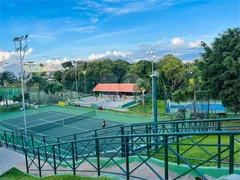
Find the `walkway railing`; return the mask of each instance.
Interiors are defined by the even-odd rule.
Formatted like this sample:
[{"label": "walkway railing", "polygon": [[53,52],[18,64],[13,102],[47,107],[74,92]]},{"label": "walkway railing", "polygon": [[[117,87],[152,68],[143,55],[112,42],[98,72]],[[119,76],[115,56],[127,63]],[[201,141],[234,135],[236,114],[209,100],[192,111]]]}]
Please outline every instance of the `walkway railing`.
[{"label": "walkway railing", "polygon": [[[168,133],[144,134],[130,134],[117,136],[99,137],[80,140],[30,148],[25,150],[27,172],[30,172],[42,176],[67,172],[68,173],[84,175],[100,175],[104,173],[116,174],[127,179],[133,178],[140,179],[149,179],[149,174],[152,179],[177,179],[189,174],[207,179],[206,173],[210,176],[220,176],[225,174],[240,173],[240,142],[238,138],[240,137],[240,131],[234,131],[228,132],[220,131],[214,132],[190,132]],[[212,171],[208,171],[208,168],[201,168],[204,166],[211,166]],[[169,141],[169,137],[174,137],[175,141]],[[220,137],[221,141],[219,142],[217,137]],[[140,142],[135,139],[142,139]],[[64,148],[64,152],[59,150]],[[205,140],[211,139],[210,142]],[[153,148],[157,145],[157,149]],[[147,148],[139,148],[143,146]]]},{"label": "walkway railing", "polygon": [[[54,137],[46,136],[42,134],[34,134],[29,133],[26,138],[24,134],[11,131],[4,130],[0,130],[0,143],[5,144],[6,147],[14,148],[12,149],[17,150],[22,150],[24,145],[27,147],[36,147],[42,145],[58,143],[69,141],[74,141],[82,139],[98,137],[106,136],[110,136],[130,134],[134,135],[135,134],[144,134],[163,133],[186,132],[202,132],[219,131],[240,130],[240,118],[224,118],[220,119],[195,120],[182,120],[164,121],[160,121],[156,123],[138,123],[127,125],[116,125],[110,126],[106,128],[103,135],[102,129],[97,129],[86,131],[80,133],[76,133],[59,137]],[[174,137],[168,137],[174,140]]]}]

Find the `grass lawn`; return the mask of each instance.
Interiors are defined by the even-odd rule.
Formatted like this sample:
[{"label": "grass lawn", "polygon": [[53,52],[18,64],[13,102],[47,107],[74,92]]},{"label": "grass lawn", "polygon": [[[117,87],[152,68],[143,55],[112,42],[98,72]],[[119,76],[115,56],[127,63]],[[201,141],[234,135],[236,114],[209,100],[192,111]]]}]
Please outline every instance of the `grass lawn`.
[{"label": "grass lawn", "polygon": [[[141,112],[152,113],[152,101],[148,101],[145,105],[145,107],[143,107],[142,103],[139,104],[135,106],[129,108],[130,111],[135,112],[133,111],[137,112]],[[157,104],[158,112],[161,113],[165,113],[166,111],[165,105],[165,101],[163,100],[157,100]]]},{"label": "grass lawn", "polygon": [[[213,144],[216,146],[202,146],[208,153],[204,152],[199,146],[194,146],[193,148],[189,149],[192,145],[180,145],[180,153],[186,152],[182,155],[188,162],[189,162],[193,165],[197,165],[204,161],[201,160],[205,160],[211,158],[210,153],[213,157],[214,156],[216,155],[218,151],[218,147],[216,145],[218,144],[218,140],[217,136],[208,136],[208,137],[199,143],[199,144],[203,144],[208,145]],[[161,160],[164,160],[164,151],[165,150],[161,149],[152,157],[154,157]],[[175,155],[170,151],[169,150],[168,158],[169,162],[173,162],[176,163],[177,161],[176,155]],[[229,150],[228,150],[221,154],[221,158],[222,158],[227,157],[226,159],[223,160],[223,162],[229,163],[229,157],[226,156],[230,155],[229,154]],[[221,144],[224,145],[224,144],[228,145],[229,143],[229,136],[221,136]],[[240,152],[239,152],[234,155],[234,163],[240,164]],[[235,139],[234,144],[235,144],[234,148],[234,151],[240,151],[240,143],[238,143]],[[186,138],[186,139],[181,140],[180,143],[185,144],[192,144],[194,143],[190,140]],[[194,136],[196,137],[191,137],[196,143],[206,136]],[[202,165],[203,166],[217,166],[217,162],[208,162]],[[169,145],[175,150],[177,150],[176,145]],[[226,146],[221,148],[222,151],[227,148]],[[240,136],[234,136],[239,140],[240,140]],[[181,159],[180,161],[181,164],[185,164]],[[156,152],[155,151],[154,149],[151,153],[152,153]],[[227,163],[226,165],[222,165],[224,166],[228,166]],[[187,151],[185,150],[190,149]]]},{"label": "grass lawn", "polygon": [[[35,177],[27,174],[26,174],[19,170],[15,168],[13,168],[1,176],[0,177],[1,180],[36,180],[41,178]],[[70,175],[58,175],[54,176],[51,176],[42,178],[40,179],[42,180],[113,180],[113,178],[100,177],[100,178],[87,177],[83,177]]]}]

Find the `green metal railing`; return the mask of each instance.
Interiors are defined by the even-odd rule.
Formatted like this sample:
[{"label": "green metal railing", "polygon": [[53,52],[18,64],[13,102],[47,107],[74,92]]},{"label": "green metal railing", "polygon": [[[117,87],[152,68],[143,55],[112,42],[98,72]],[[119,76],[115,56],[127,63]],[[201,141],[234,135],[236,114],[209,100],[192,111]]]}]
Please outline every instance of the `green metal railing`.
[{"label": "green metal railing", "polygon": [[[106,172],[126,177],[128,179],[131,177],[139,179],[144,179],[136,175],[137,169],[140,170],[141,163],[148,167],[157,179],[164,179],[168,178],[166,173],[173,171],[167,162],[174,162],[178,166],[184,165],[189,168],[179,173],[173,179],[179,178],[189,173],[207,179],[202,172],[201,166],[210,165],[220,169],[227,166],[229,174],[235,171],[234,170],[240,167],[240,142],[239,138],[240,118],[234,118],[230,119],[223,118],[221,119],[195,120],[184,120],[162,121],[155,123],[139,123],[128,125],[116,125],[106,128],[106,133],[102,135],[102,129],[97,129],[60,137],[52,137],[30,134],[26,137],[22,134],[16,132],[0,130],[0,145],[7,147],[25,154],[26,158],[26,163],[28,172],[33,172],[37,171],[39,176],[47,172],[53,171],[55,175],[60,171],[73,171],[73,174],[80,173],[96,173],[99,175]],[[162,166],[165,170],[165,175],[162,174],[155,170],[152,163],[155,159],[165,160]],[[196,146],[207,158],[188,156]],[[110,172],[107,168],[110,164],[114,165],[122,171],[114,171]],[[134,170],[129,167],[134,158],[139,164]],[[85,163],[89,164],[92,170],[84,170],[79,167]],[[206,143],[204,141],[213,138],[215,142]],[[215,148],[213,152],[209,150],[209,147]],[[46,164],[48,164],[48,169],[44,169]],[[126,167],[121,167],[124,162]],[[157,125],[157,133],[155,130]],[[227,143],[224,141],[228,139]]]},{"label": "green metal railing", "polygon": [[[146,172],[153,174],[158,179],[169,179],[170,174],[172,179],[178,179],[190,173],[201,178],[206,179],[205,172],[200,168],[211,163],[211,166],[216,168],[215,171],[219,168],[218,164],[222,165],[227,164],[228,173],[231,174],[239,170],[235,168],[240,166],[240,162],[237,158],[240,154],[239,140],[235,137],[240,135],[240,131],[233,131],[231,132],[190,132],[152,134],[145,134],[103,137],[99,137],[44,146],[40,146],[36,148],[27,148],[25,152],[27,172],[37,173],[40,177],[46,174],[56,174],[59,172],[72,172],[74,175],[84,173],[95,173],[99,176],[103,173],[117,174],[117,175],[125,177],[127,179],[133,178],[138,179],[148,179],[145,177],[138,175],[141,166],[147,167]],[[206,154],[206,158],[199,159],[191,157],[188,157],[187,151],[179,151],[187,146],[189,151],[196,147]],[[221,144],[215,143],[208,144],[200,143],[203,140],[212,136],[214,137],[219,136],[229,139],[228,143]],[[152,163],[157,155],[160,154],[163,156],[164,163],[163,164],[164,173],[159,172]],[[184,171],[178,172],[171,176],[172,168],[169,163],[171,158],[176,160],[176,164],[180,169],[184,163]],[[170,136],[176,139],[183,137],[189,138],[189,142],[173,141],[168,140]],[[150,148],[155,146],[155,142],[148,139],[155,139],[158,138],[158,152]],[[208,147],[220,148],[220,151],[212,152],[209,151]],[[147,140],[140,143],[131,139],[141,138]],[[197,143],[192,137],[200,137],[200,139]],[[115,167],[116,170],[107,168],[110,164]],[[147,149],[142,149],[137,148],[144,144]],[[65,151],[60,153],[59,152],[59,148],[64,147]],[[134,166],[132,166],[133,160],[139,163]],[[117,144],[117,146],[122,148],[115,148],[113,144]],[[81,147],[82,151],[75,151]],[[84,170],[87,163],[88,170]],[[124,151],[124,157],[122,155]],[[227,163],[224,161],[227,159]]]}]

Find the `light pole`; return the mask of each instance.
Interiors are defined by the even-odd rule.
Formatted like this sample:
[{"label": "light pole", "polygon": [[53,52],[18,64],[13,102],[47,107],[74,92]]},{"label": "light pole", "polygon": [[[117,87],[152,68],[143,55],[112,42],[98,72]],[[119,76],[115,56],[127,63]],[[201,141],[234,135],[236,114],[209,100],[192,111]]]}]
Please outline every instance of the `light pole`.
[{"label": "light pole", "polygon": [[154,67],[154,60],[156,59],[157,51],[147,51],[149,52],[145,52],[150,56],[150,61],[152,58],[152,73],[153,75]]},{"label": "light pole", "polygon": [[86,71],[82,71],[82,72],[84,75],[84,87],[85,95],[87,93],[86,90]]},{"label": "light pole", "polygon": [[[24,90],[23,71],[23,62],[27,48],[28,48],[27,45],[27,41],[28,35],[24,35],[26,36],[16,37],[12,40],[15,42],[15,49],[19,56],[20,61],[21,65],[21,77],[22,93],[22,106],[23,110],[24,124],[25,137],[26,139],[27,133],[26,117],[25,108],[25,101]],[[25,41],[25,45],[23,48],[22,41]],[[17,48],[17,43],[19,43],[19,45]]]},{"label": "light pole", "polygon": [[[95,85],[95,82],[93,82],[93,89]],[[95,91],[93,91],[94,96],[95,98]]]},{"label": "light pole", "polygon": [[[152,58],[152,76],[154,73],[154,61],[156,58],[157,51],[148,51],[150,52],[146,52],[150,57],[150,61]],[[154,79],[153,81],[153,75],[152,78],[152,114],[154,117],[154,106],[153,108],[154,104],[154,100],[153,96],[154,92],[153,83]]]},{"label": "light pole", "polygon": [[73,64],[75,67],[74,66],[75,70],[75,77],[76,89],[77,101],[78,99],[78,87],[77,80],[78,82],[77,78],[77,74],[76,70],[77,62],[75,61],[73,61]]}]

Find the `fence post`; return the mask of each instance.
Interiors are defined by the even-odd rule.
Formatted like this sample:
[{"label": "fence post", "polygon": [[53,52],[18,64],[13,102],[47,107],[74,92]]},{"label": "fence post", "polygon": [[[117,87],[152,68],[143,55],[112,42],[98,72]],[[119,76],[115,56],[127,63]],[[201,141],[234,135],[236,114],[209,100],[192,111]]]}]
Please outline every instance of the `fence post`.
[{"label": "fence post", "polygon": [[[133,139],[134,141],[133,136],[131,136],[131,150],[132,154],[131,152],[132,155],[134,150],[132,149],[134,148],[133,143]],[[133,126],[131,126],[131,135],[133,135]]]},{"label": "fence post", "polygon": [[[221,166],[221,153],[220,155],[221,149],[221,135],[218,135],[218,168],[222,167]],[[217,131],[221,131],[221,124],[219,120],[218,123]]]},{"label": "fence post", "polygon": [[[125,149],[124,138],[125,137],[121,137],[121,149],[122,157],[126,156],[125,155]],[[121,135],[123,136],[124,134],[124,127],[121,127]]]},{"label": "fence post", "polygon": [[6,147],[8,148],[8,144],[7,139],[6,131],[4,131],[4,135]]},{"label": "fence post", "polygon": [[23,153],[25,153],[24,150],[26,147],[25,146],[24,139],[22,134],[21,132],[21,137],[22,143]]},{"label": "fence post", "polygon": [[34,144],[34,141],[33,136],[32,134],[31,136],[32,148],[35,156]]},{"label": "fence post", "polygon": [[76,134],[74,134],[75,147],[75,151],[76,161],[78,161],[78,157],[77,144],[76,139],[77,141]]},{"label": "fence post", "polygon": [[[41,170],[41,162],[40,158],[39,147],[37,148],[38,160],[38,164],[39,176],[42,177]],[[34,150],[33,149],[33,151],[34,151]]]},{"label": "fence post", "polygon": [[46,147],[46,139],[44,135],[43,138],[43,142],[44,146],[45,156],[47,159],[47,153],[46,150],[47,152]]},{"label": "fence post", "polygon": [[60,140],[61,139],[57,138],[58,144],[58,151],[60,162],[61,160],[61,154],[60,146],[59,142],[60,144]]},{"label": "fence post", "polygon": [[[179,142],[179,136],[177,133],[176,137],[177,143],[177,153],[179,154],[180,153]],[[178,123],[176,123],[176,132],[178,133],[179,132]],[[177,163],[179,166],[180,163],[180,159],[178,155],[177,157]]]},{"label": "fence post", "polygon": [[234,172],[234,134],[230,134],[230,140],[229,155],[229,174],[233,174]]},{"label": "fence post", "polygon": [[74,144],[76,143],[72,142],[71,145],[72,143],[72,160],[73,170],[73,174],[76,175],[76,171],[75,162],[75,156],[74,158],[75,154],[74,149],[75,149]]},{"label": "fence post", "polygon": [[165,178],[163,179],[168,180],[168,136],[165,136],[164,134],[164,155],[165,167],[164,165],[165,173]]},{"label": "fence post", "polygon": [[14,132],[12,132],[12,136],[13,142],[14,150],[16,150],[15,140],[14,136]]},{"label": "fence post", "polygon": [[126,148],[126,153],[125,151],[126,155],[126,174],[127,180],[131,179],[130,178],[129,169],[129,145],[128,147],[129,141],[129,136],[126,136],[125,146]]},{"label": "fence post", "polygon": [[100,157],[99,153],[100,155],[99,148],[99,140],[97,137],[95,141],[96,149],[97,163],[97,168],[98,176],[100,176]]},{"label": "fence post", "polygon": [[28,160],[27,155],[27,151],[24,147],[23,150],[23,151],[25,155],[26,167],[27,173],[29,173]]},{"label": "fence post", "polygon": [[148,129],[148,125],[146,125],[146,134],[148,135],[147,138],[147,155],[149,159],[150,156],[149,143],[149,138]]},{"label": "fence post", "polygon": [[53,156],[54,170],[54,174],[56,175],[57,174],[56,163],[55,149],[55,145],[52,146],[53,150]]}]

